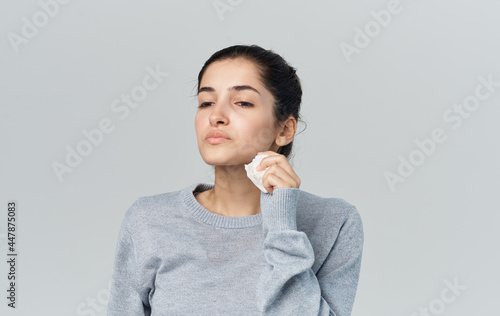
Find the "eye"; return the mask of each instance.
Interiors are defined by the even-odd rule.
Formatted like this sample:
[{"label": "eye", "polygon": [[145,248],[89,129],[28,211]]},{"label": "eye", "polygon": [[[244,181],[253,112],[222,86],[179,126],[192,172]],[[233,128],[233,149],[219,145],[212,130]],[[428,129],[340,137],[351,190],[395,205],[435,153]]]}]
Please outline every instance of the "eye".
[{"label": "eye", "polygon": [[245,101],[241,101],[236,103],[239,104],[243,107],[252,107],[253,105],[254,104]]},{"label": "eye", "polygon": [[214,102],[203,102],[197,107],[199,108],[203,108],[208,106],[212,104]]},{"label": "eye", "polygon": [[[240,101],[235,103],[245,108],[249,107],[253,107],[253,104],[249,102],[244,101]],[[197,107],[200,108],[204,108],[209,106],[213,104],[215,102],[203,102]]]}]

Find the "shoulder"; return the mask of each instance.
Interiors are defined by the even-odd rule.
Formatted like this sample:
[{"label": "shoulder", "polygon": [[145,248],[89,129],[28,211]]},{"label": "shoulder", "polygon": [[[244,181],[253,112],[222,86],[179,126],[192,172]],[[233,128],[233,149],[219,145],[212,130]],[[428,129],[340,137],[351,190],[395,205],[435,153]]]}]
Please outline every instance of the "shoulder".
[{"label": "shoulder", "polygon": [[343,221],[353,217],[360,217],[356,206],[341,198],[333,197],[323,197],[301,190],[297,206],[301,211],[309,214],[313,213],[317,213],[330,218],[334,218],[338,221]]},{"label": "shoulder", "polygon": [[356,207],[352,204],[341,198],[333,197],[323,197],[301,190],[297,203],[297,230],[304,232],[307,236],[314,250],[316,260],[313,269],[316,273],[334,248],[345,253],[358,249],[362,249],[364,237],[362,222],[360,215]]},{"label": "shoulder", "polygon": [[172,210],[178,210],[180,206],[179,191],[181,190],[153,195],[140,197],[134,201],[132,205],[129,207],[124,216],[124,220],[127,224],[127,228],[132,232],[145,227],[142,226],[157,222],[161,220],[165,220],[172,212]]},{"label": "shoulder", "polygon": [[348,229],[358,234],[362,234],[363,229],[361,217],[355,205],[352,204],[341,198],[333,197],[323,197],[301,190],[297,205],[297,224],[302,226],[305,230],[312,231],[327,231],[336,235],[340,232],[341,228]]}]

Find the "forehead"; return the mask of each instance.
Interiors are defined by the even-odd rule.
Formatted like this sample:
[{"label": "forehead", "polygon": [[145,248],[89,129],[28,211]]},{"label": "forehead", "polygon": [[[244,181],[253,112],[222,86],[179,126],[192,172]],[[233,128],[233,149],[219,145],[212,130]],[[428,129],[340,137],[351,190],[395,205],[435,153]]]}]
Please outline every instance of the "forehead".
[{"label": "forehead", "polygon": [[207,85],[211,86],[216,85],[252,84],[262,87],[260,76],[258,69],[254,63],[244,58],[236,58],[234,59],[226,59],[214,62],[207,67],[202,77],[200,86]]}]

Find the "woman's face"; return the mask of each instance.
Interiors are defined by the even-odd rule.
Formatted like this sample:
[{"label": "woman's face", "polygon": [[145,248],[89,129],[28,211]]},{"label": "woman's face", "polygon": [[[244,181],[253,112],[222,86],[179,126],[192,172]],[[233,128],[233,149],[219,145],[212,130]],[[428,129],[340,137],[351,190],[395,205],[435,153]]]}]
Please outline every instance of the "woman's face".
[{"label": "woman's face", "polygon": [[[204,161],[210,165],[232,165],[248,163],[256,156],[257,152],[271,150],[276,151],[280,147],[274,142],[278,131],[274,127],[273,107],[274,101],[273,95],[261,84],[257,68],[253,63],[242,58],[224,60],[215,62],[208,66],[200,82],[198,94],[198,108],[195,120],[195,126],[199,150]],[[230,139],[206,139],[208,133],[215,130],[223,132]]]}]

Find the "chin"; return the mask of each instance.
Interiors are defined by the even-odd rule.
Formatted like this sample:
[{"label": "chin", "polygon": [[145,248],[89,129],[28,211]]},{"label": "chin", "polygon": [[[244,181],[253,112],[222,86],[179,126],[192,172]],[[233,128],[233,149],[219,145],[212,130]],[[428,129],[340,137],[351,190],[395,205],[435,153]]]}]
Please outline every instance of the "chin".
[{"label": "chin", "polygon": [[240,157],[235,153],[227,151],[221,151],[217,153],[214,152],[210,153],[205,152],[205,153],[206,154],[202,155],[202,158],[206,164],[214,166],[219,165],[239,165],[247,163],[249,162],[243,161],[242,161],[241,157]]}]

